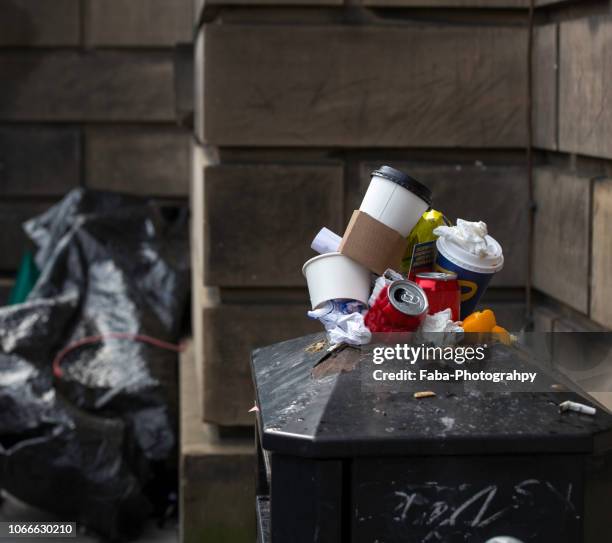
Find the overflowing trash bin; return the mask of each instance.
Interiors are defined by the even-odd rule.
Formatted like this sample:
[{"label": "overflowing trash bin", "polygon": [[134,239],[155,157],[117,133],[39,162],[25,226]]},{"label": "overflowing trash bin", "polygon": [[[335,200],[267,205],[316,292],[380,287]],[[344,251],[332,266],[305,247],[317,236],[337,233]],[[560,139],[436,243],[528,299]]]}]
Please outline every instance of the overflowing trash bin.
[{"label": "overflowing trash bin", "polygon": [[[424,392],[422,382],[406,380],[378,381],[372,378],[372,346],[345,349],[334,358],[317,346],[327,341],[323,332],[255,350],[251,361],[257,398],[259,543],[349,542],[354,543],[452,542],[489,543],[603,543],[608,541],[612,523],[609,506],[612,495],[612,416],[555,372],[542,367],[532,355],[516,344],[494,343],[483,360],[472,363],[464,370],[475,377],[481,372],[515,372],[537,374],[535,385],[519,390],[504,383],[483,387],[469,381],[450,387],[442,382],[431,384],[432,390]],[[429,364],[429,373],[451,374],[454,365]],[[402,365],[393,365],[393,373],[399,372]]]},{"label": "overflowing trash bin", "polygon": [[[503,248],[488,232],[485,222],[459,219],[453,226],[442,212],[432,208],[432,192],[423,184],[397,169],[384,165],[373,172],[370,183],[359,209],[355,210],[342,237],[324,227],[313,240],[312,248],[321,254],[307,261],[303,267],[312,306],[309,317],[320,320],[326,329],[331,344],[368,344],[373,332],[413,332],[425,326],[430,331],[463,331],[462,321],[471,317],[494,275],[502,269],[504,263]],[[506,341],[509,333],[495,322],[487,332],[497,333]]]}]

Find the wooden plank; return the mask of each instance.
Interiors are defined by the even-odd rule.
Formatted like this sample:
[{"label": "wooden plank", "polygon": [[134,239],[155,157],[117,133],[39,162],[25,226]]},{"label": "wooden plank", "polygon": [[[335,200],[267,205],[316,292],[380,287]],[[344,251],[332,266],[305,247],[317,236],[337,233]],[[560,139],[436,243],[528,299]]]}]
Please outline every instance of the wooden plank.
[{"label": "wooden plank", "polygon": [[22,223],[31,218],[43,212],[51,206],[53,202],[47,202],[7,201],[4,199],[0,204],[0,272],[14,272],[18,267],[25,250],[32,247],[30,242],[27,237],[22,228]]},{"label": "wooden plank", "polygon": [[180,42],[188,42],[192,40],[193,10],[192,0],[85,0],[85,39],[87,44],[93,46],[110,46],[155,47],[172,46]]},{"label": "wooden plank", "polygon": [[289,6],[293,7],[306,6],[338,6],[343,5],[343,0],[203,0],[202,3],[203,7],[214,6],[237,5],[250,7],[253,6]]},{"label": "wooden plank", "polygon": [[200,146],[194,138],[191,145],[191,172],[190,195],[191,223],[191,245],[193,269],[196,274],[201,286],[204,285],[204,246],[205,242],[204,231],[204,171],[207,167],[218,164],[218,154],[216,148]]},{"label": "wooden plank", "polygon": [[[391,162],[390,165],[408,173],[428,186],[432,191],[434,208],[443,212],[452,222],[459,218],[470,220],[484,220],[487,224],[491,235],[500,242],[504,250],[505,262],[504,269],[493,278],[491,286],[515,287],[525,285],[527,270],[527,251],[528,223],[527,219],[528,193],[526,171],[522,166],[478,163],[432,164],[413,162]],[[382,163],[374,162],[361,165],[360,186],[352,200],[354,209],[358,207],[370,181],[370,174]]]},{"label": "wooden plank", "polygon": [[86,149],[85,153],[87,173],[86,185],[91,188],[157,196],[187,196],[189,192],[190,164],[190,135],[186,131],[170,128],[131,129],[123,128],[91,128],[86,131]]},{"label": "wooden plank", "polygon": [[104,51],[81,52],[61,50],[51,52],[25,51],[0,52],[0,120],[23,121],[172,121],[175,117],[175,102],[172,52],[151,51],[138,53],[131,51],[116,52]]},{"label": "wooden plank", "polygon": [[571,2],[573,0],[535,0],[535,6],[537,7],[541,7],[553,5],[558,4],[566,4]]},{"label": "wooden plank", "polygon": [[255,402],[250,369],[250,354],[253,349],[321,330],[321,324],[306,317],[306,313],[309,308],[306,304],[286,305],[277,304],[266,305],[261,304],[251,304],[221,305],[217,307],[209,307],[203,309],[204,351],[203,367],[204,399],[204,421],[225,426],[251,425],[254,417],[248,412]]},{"label": "wooden plank", "polygon": [[81,164],[80,141],[80,130],[74,127],[46,126],[2,126],[0,130],[0,196],[39,196],[62,195],[74,187],[79,185]]},{"label": "wooden plank", "polygon": [[29,0],[11,0],[0,2],[0,46],[46,46],[50,47],[61,46],[80,46],[80,0],[55,0],[51,1]]},{"label": "wooden plank", "polygon": [[205,0],[193,0],[193,8],[195,28],[199,28],[200,24],[202,20],[203,14],[205,8],[205,4],[206,4]]},{"label": "wooden plank", "polygon": [[204,135],[204,36],[203,32],[199,32],[195,39],[194,48],[194,59],[195,63],[194,68],[194,131],[196,137],[200,143],[204,142],[203,133]]},{"label": "wooden plank", "polygon": [[187,543],[210,541],[223,541],[239,543],[252,543],[255,539],[255,521],[253,511],[255,496],[255,456],[252,438],[221,438],[214,427],[202,424],[199,404],[197,397],[194,362],[191,350],[182,356],[180,367],[181,381],[180,387],[181,411],[180,481],[179,490],[180,542]]},{"label": "wooden plank", "polygon": [[559,147],[562,151],[612,158],[612,72],[609,68],[612,64],[612,16],[601,16],[560,23],[560,30]]},{"label": "wooden plank", "polygon": [[538,168],[535,172],[535,200],[537,207],[535,223],[533,284],[536,288],[581,312],[588,313],[589,258],[590,200],[590,179],[550,168]]},{"label": "wooden plank", "polygon": [[459,8],[525,8],[529,7],[529,0],[362,0],[363,5],[381,7],[436,7]]},{"label": "wooden plank", "polygon": [[304,262],[316,254],[309,247],[317,232],[324,226],[341,233],[343,208],[343,167],[337,164],[297,165],[254,164],[250,165],[224,165],[208,167],[205,171],[205,233],[204,272],[206,285],[242,287],[266,286],[275,287],[304,286],[301,269]]},{"label": "wooden plank", "polygon": [[190,199],[191,221],[190,227],[191,231],[190,235],[191,243],[192,265],[192,276],[197,273],[203,284],[204,252],[204,179],[205,155],[203,147],[198,145],[194,140],[191,145],[191,168]]},{"label": "wooden plank", "polygon": [[203,141],[217,145],[273,146],[422,147],[521,147],[525,145],[526,32],[524,28],[421,23],[395,26],[282,25],[205,25],[204,114]]},{"label": "wooden plank", "polygon": [[544,149],[553,150],[558,149],[558,128],[557,124],[558,106],[557,80],[558,68],[558,24],[552,24],[537,27],[534,31],[533,76],[533,130],[534,146]]},{"label": "wooden plank", "polygon": [[612,328],[612,279],[612,242],[610,235],[612,220],[612,179],[594,181],[592,256],[591,302],[590,313],[592,319],[606,327]]},{"label": "wooden plank", "polygon": [[176,106],[176,117],[181,125],[189,127],[192,131],[193,127],[194,107],[194,50],[192,44],[183,44],[175,47],[174,63]]}]

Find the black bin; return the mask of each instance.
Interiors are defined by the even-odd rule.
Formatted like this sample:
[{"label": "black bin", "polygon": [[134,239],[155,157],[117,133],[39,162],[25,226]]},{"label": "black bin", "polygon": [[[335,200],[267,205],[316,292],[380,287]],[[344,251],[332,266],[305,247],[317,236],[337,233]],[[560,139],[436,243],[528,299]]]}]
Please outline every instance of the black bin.
[{"label": "black bin", "polygon": [[371,378],[373,367],[367,353],[349,348],[317,365],[326,352],[310,352],[309,346],[325,338],[320,333],[255,350],[251,362],[257,397],[258,498],[259,541],[275,543],[348,543],[469,542],[508,541],[553,543],[612,542],[612,416],[599,406],[595,416],[559,412],[558,404],[567,399],[593,405],[593,401],[570,386],[559,392],[559,376],[543,370],[515,347],[495,345],[477,368],[537,370],[545,391],[512,391],[463,393],[439,392],[435,398],[415,399],[414,392],[424,389],[422,382],[395,382],[382,386]]}]

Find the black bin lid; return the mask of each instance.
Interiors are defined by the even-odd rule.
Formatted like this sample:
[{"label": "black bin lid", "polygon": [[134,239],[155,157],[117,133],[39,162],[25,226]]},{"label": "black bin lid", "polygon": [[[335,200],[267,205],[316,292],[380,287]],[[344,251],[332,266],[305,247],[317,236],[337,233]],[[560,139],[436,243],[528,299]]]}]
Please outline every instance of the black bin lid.
[{"label": "black bin lid", "polygon": [[[325,353],[310,353],[305,350],[314,343],[325,339],[324,334],[314,334],[255,350],[252,357],[252,368],[257,397],[258,417],[262,446],[267,450],[305,457],[335,458],[364,456],[486,454],[589,453],[612,449],[612,416],[599,407],[595,417],[573,413],[559,414],[558,403],[568,400],[594,404],[576,391],[554,392],[471,392],[467,394],[439,394],[434,398],[415,400],[414,392],[426,390],[424,382],[397,381],[385,388],[371,378],[374,367],[370,355],[356,349],[346,349],[342,354],[342,371],[313,373],[313,368]],[[518,348],[499,345],[489,346],[489,355],[480,368],[495,371],[538,371],[538,379],[543,379],[552,386],[564,378],[553,373],[543,373],[542,368],[531,363]]]}]

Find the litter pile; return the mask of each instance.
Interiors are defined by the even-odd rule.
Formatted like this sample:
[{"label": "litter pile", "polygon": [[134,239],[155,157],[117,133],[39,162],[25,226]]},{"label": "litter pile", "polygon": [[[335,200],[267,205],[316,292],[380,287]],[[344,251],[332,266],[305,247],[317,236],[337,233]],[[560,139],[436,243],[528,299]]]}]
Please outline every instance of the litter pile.
[{"label": "litter pile", "polygon": [[323,227],[312,242],[312,249],[321,254],[304,263],[303,273],[307,280],[312,309],[307,315],[323,323],[332,346],[342,343],[361,345],[369,343],[373,333],[400,332],[446,333],[475,332],[493,332],[503,341],[509,341],[509,333],[497,324],[492,310],[477,312],[476,308],[492,277],[503,268],[504,260],[502,247],[488,232],[485,222],[472,222],[458,219],[455,226],[439,211],[432,209],[432,193],[426,186],[402,172],[384,165],[373,172],[370,184],[359,209],[354,211],[343,237]]},{"label": "litter pile", "polygon": [[41,274],[25,302],[0,309],[0,487],[22,500],[115,539],[137,534],[145,517],[170,507],[175,483],[168,479],[174,471],[177,427],[176,400],[176,345],[188,297],[189,272],[187,215],[166,216],[159,208],[140,198],[76,189],[50,210],[26,223],[25,229],[37,247],[35,259]]}]

